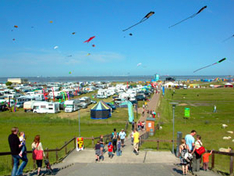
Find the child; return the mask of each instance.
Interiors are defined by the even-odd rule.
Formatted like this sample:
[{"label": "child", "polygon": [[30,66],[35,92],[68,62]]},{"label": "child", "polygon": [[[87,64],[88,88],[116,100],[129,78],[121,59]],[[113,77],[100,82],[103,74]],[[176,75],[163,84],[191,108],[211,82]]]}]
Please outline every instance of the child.
[{"label": "child", "polygon": [[23,151],[24,153],[26,149],[25,142],[25,136],[24,132],[20,132],[20,134],[19,139],[21,143],[20,144],[22,147],[21,152],[20,150],[19,156],[22,157]]},{"label": "child", "polygon": [[121,141],[119,136],[117,139],[117,150],[116,154],[117,156],[121,156]]},{"label": "child", "polygon": [[113,152],[112,154],[113,151],[113,147],[112,142],[109,142],[108,147],[108,154],[110,158],[113,158]]},{"label": "child", "polygon": [[96,162],[97,161],[99,161],[100,151],[100,142],[98,140],[97,143],[95,146]]},{"label": "child", "polygon": [[181,145],[179,147],[179,152],[180,160],[182,167],[183,175],[186,175],[188,171],[188,163],[189,165],[188,161],[183,158],[184,157],[183,154],[184,153],[186,152],[187,149],[188,151],[185,139],[183,138],[181,141]]},{"label": "child", "polygon": [[206,171],[207,171],[209,162],[209,157],[212,153],[212,149],[210,153],[206,152],[203,154],[203,170]]}]

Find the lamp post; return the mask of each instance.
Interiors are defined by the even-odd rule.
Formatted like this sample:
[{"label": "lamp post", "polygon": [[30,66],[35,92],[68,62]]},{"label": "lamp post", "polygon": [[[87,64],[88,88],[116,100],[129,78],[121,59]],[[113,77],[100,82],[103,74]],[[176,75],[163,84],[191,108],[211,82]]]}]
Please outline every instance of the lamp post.
[{"label": "lamp post", "polygon": [[80,110],[79,108],[78,113],[79,125],[79,138],[81,136],[80,133]]},{"label": "lamp post", "polygon": [[175,112],[175,108],[178,103],[176,102],[171,102],[170,104],[172,105],[173,111],[173,141],[172,152],[174,155],[174,120]]}]

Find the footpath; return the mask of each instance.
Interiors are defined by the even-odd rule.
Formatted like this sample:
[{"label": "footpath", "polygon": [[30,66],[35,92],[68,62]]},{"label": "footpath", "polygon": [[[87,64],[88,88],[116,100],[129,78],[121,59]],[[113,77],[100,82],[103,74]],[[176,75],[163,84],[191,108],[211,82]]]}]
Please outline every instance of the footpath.
[{"label": "footpath", "polygon": [[[125,142],[125,146],[122,150],[122,155],[111,158],[108,157],[108,152],[104,153],[104,161],[95,162],[95,153],[94,149],[85,149],[82,151],[77,152],[76,150],[72,151],[62,162],[58,164],[52,165],[54,171],[53,175],[62,176],[66,175],[69,176],[91,176],[95,175],[106,176],[132,176],[130,175],[139,176],[143,176],[141,175],[150,176],[154,175],[159,176],[175,176],[182,175],[182,172],[179,159],[170,152],[160,152],[149,150],[144,150],[139,152],[139,155],[135,155],[133,152],[133,147],[131,143],[130,137],[128,136]],[[159,99],[160,94],[154,94],[151,99],[148,103],[148,110],[156,110],[158,105]],[[196,173],[199,176],[219,176],[211,171],[203,172],[205,171],[201,171]],[[145,121],[147,117],[147,112],[138,120]],[[45,175],[46,173],[44,168],[41,174]],[[36,172],[28,174],[31,175],[36,175]],[[139,108],[139,112],[141,112],[143,108]],[[105,146],[106,151],[107,151],[107,146]],[[189,172],[188,175],[192,175]]]}]

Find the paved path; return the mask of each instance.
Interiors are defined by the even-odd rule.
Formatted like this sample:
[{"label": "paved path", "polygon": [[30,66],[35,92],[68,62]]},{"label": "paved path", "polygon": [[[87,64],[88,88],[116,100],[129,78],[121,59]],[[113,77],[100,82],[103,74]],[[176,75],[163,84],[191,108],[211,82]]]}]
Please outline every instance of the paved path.
[{"label": "paved path", "polygon": [[[75,150],[68,155],[61,163],[52,166],[54,171],[54,175],[63,176],[65,175],[70,176],[92,176],[96,175],[103,176],[132,176],[130,175],[139,176],[150,176],[154,175],[159,176],[175,176],[182,175],[181,167],[179,165],[179,159],[174,156],[171,152],[157,152],[149,150],[140,151],[138,156],[133,153],[133,147],[130,141],[130,137],[128,137],[125,142],[126,146],[122,150],[122,156],[114,156],[113,158],[109,158],[107,152],[104,155],[104,161],[96,162],[94,149],[87,149],[78,152]],[[154,94],[150,101],[148,104],[148,109],[152,110],[156,110],[158,103],[160,94]],[[207,172],[201,171],[196,175],[201,176],[215,176],[216,174],[210,171]],[[139,119],[145,121],[148,115],[146,114]],[[36,172],[28,174],[31,175],[36,175]]]}]

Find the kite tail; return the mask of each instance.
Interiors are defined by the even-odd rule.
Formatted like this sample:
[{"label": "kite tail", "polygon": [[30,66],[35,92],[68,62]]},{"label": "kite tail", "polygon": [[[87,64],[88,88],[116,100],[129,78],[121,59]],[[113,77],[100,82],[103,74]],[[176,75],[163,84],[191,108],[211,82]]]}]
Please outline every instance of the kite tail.
[{"label": "kite tail", "polygon": [[123,30],[123,32],[128,30],[133,27],[145,21],[146,20],[141,20],[141,21]]},{"label": "kite tail", "polygon": [[216,64],[218,63],[213,63],[215,64],[208,65],[204,67],[198,69],[193,72],[194,73],[198,71],[211,66]]},{"label": "kite tail", "polygon": [[190,16],[185,19],[182,20],[178,22],[173,25],[169,26],[169,28],[173,27],[191,18],[192,18],[198,14],[194,14]]}]

